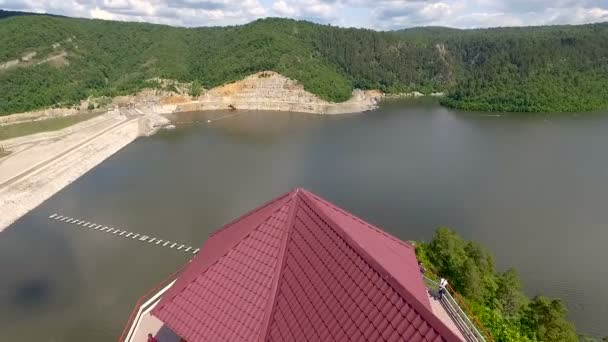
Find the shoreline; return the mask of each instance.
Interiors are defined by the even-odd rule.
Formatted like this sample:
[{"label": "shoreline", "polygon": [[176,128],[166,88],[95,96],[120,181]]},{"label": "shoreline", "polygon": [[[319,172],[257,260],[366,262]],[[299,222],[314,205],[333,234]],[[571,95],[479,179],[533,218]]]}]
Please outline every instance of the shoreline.
[{"label": "shoreline", "polygon": [[378,104],[385,96],[382,92],[375,90],[364,91],[355,89],[347,101],[335,103],[326,101],[304,89],[302,85],[295,81],[275,72],[266,71],[253,74],[241,80],[205,90],[195,96],[181,92],[171,92],[155,89],[149,89],[132,96],[126,96],[115,98],[115,104],[120,105],[134,104],[151,111],[156,114],[172,114],[183,112],[236,109],[241,110],[258,110],[306,113],[324,115],[342,114],[364,112],[378,108]]},{"label": "shoreline", "polygon": [[[228,109],[282,111],[326,115],[363,112],[376,109],[384,94],[377,91],[367,91],[354,90],[351,99],[341,103],[329,103],[304,90],[300,84],[277,73],[266,72],[262,78],[259,73],[236,82],[211,89],[195,98],[185,95],[154,90],[142,91],[138,95],[116,98],[115,106],[122,107],[56,131],[38,133],[9,139],[0,142],[9,154],[0,159],[0,207],[3,213],[0,217],[0,233],[20,218],[139,137],[152,135],[165,126],[170,127],[170,121],[164,115],[193,111],[224,110]],[[18,114],[0,121],[0,125],[8,125],[21,122],[44,120],[45,116],[39,113],[50,113],[47,119],[63,115],[77,115],[75,109],[62,114],[57,110]]]},{"label": "shoreline", "polygon": [[[191,109],[189,103],[177,105],[158,105],[128,109],[112,110],[93,118],[56,131],[38,133],[4,140],[0,142],[9,154],[0,159],[0,207],[3,213],[0,217],[0,233],[9,227],[23,216],[66,187],[138,138],[155,134],[161,127],[170,127],[170,120],[164,116],[195,110],[227,110],[222,106],[208,106]],[[238,109],[243,110],[275,110],[324,115],[324,114],[293,110],[303,104],[283,102],[288,104],[293,109],[275,108],[277,102],[269,102],[255,101],[258,105]],[[342,111],[335,110],[334,114],[358,112],[375,109],[377,103],[351,101],[346,107],[339,107]],[[353,109],[345,112],[345,108]]]},{"label": "shoreline", "polygon": [[[151,136],[163,127],[170,127],[170,121],[165,115],[191,111],[226,110],[222,105],[211,106],[207,104],[204,108],[192,108],[191,102],[186,104],[170,105],[139,106],[128,109],[112,110],[93,118],[56,131],[38,133],[4,140],[0,142],[9,154],[0,159],[0,207],[4,213],[0,217],[0,233],[29,212],[141,136]],[[252,101],[253,106],[237,108],[241,110],[274,110],[323,115],[330,113],[313,113],[301,110],[302,103]],[[361,112],[377,108],[377,101],[369,102],[356,99],[342,106],[335,107],[331,114]],[[289,106],[289,110],[284,109],[285,105]]]},{"label": "shoreline", "polygon": [[[6,140],[6,146],[14,149],[10,155],[0,159],[0,207],[4,213],[0,217],[0,232],[12,225],[17,220],[117,152],[148,131],[142,131],[142,121],[143,117],[117,111],[112,111],[101,115],[95,123],[86,121],[55,132],[42,133]],[[145,122],[143,128],[147,129]]]}]

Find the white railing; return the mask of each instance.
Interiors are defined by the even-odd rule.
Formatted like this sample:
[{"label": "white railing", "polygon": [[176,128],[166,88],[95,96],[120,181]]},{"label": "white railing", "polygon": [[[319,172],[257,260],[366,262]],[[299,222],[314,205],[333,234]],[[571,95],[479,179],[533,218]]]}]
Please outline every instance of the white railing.
[{"label": "white railing", "polygon": [[160,299],[163,294],[174,284],[175,280],[174,280],[158,292],[147,301],[139,307],[136,315],[133,320],[128,332],[123,342],[133,342],[133,339],[136,334],[135,333],[138,329],[140,325],[142,317],[150,312],[156,305]]},{"label": "white railing", "polygon": [[[458,303],[454,298],[447,288],[446,288],[441,301],[446,311],[463,335],[467,342],[487,342],[486,338],[477,328],[473,323],[467,314],[463,311]],[[423,276],[426,286],[436,294],[439,288],[439,284],[427,277]]]}]

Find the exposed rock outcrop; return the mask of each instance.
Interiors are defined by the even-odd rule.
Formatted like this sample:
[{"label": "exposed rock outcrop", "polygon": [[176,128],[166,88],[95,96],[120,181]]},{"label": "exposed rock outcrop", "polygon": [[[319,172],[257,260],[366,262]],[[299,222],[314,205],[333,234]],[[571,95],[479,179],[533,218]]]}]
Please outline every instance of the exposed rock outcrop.
[{"label": "exposed rock outcrop", "polygon": [[160,100],[161,108],[157,109],[173,112],[207,110],[237,109],[250,110],[269,110],[327,114],[333,114],[358,112],[375,109],[383,94],[379,91],[367,91],[355,90],[350,100],[340,103],[332,103],[321,99],[317,96],[306,91],[302,85],[297,82],[272,71],[266,71],[251,75],[242,80],[214,88],[204,92],[201,96],[187,101],[184,95],[171,96]]},{"label": "exposed rock outcrop", "polygon": [[164,116],[156,113],[150,112],[144,113],[137,109],[134,110],[143,116],[138,119],[138,125],[139,135],[142,136],[150,136],[156,133],[159,129],[170,126],[170,120]]},{"label": "exposed rock outcrop", "polygon": [[[382,92],[375,90],[354,90],[350,99],[344,102],[336,103],[328,102],[305,90],[303,86],[297,82],[272,71],[266,71],[251,75],[242,80],[203,91],[201,95],[194,98],[185,93],[184,85],[179,84],[180,93],[157,89],[146,89],[134,95],[114,97],[106,109],[126,107],[131,108],[139,108],[148,114],[160,114],[190,111],[238,109],[245,110],[265,110],[328,114],[352,113],[376,109],[380,100],[385,96]],[[0,125],[5,125],[22,122],[40,120],[76,114],[87,109],[91,100],[82,100],[80,107],[80,111],[74,108],[55,108],[4,116],[0,116]],[[156,118],[149,122],[145,122],[141,132],[155,131],[154,127],[166,124],[162,119]]]}]

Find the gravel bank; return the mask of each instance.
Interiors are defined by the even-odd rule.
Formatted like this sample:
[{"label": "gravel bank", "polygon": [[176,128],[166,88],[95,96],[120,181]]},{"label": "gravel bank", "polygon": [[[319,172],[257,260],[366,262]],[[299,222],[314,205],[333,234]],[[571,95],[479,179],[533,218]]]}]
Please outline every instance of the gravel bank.
[{"label": "gravel bank", "polygon": [[112,155],[137,138],[140,134],[140,118],[129,117],[109,113],[95,125],[90,125],[77,131],[72,126],[64,132],[55,132],[50,139],[35,139],[29,144],[24,138],[20,138],[19,149],[7,157],[0,159],[0,207],[2,211],[0,218],[0,231],[8,227],[15,221]]}]

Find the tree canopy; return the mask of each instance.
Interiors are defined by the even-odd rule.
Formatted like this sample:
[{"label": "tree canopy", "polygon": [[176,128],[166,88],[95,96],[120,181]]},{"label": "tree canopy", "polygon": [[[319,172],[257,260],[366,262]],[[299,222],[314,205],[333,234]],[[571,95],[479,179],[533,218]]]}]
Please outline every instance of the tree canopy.
[{"label": "tree canopy", "polygon": [[[574,325],[566,319],[566,308],[560,300],[540,296],[530,299],[523,293],[520,278],[513,268],[500,273],[496,271],[493,256],[488,250],[477,242],[464,240],[451,229],[443,227],[437,229],[432,240],[428,243],[416,243],[416,255],[431,272],[447,279],[455,290],[463,296],[473,312],[497,342],[542,341],[552,341],[575,342],[579,340]],[[588,341],[595,341],[591,337]]]},{"label": "tree canopy", "polygon": [[[363,29],[348,29],[287,19],[263,19],[241,26],[198,28],[181,28],[143,23],[131,23],[23,14],[0,16],[0,64],[20,58],[32,52],[37,52],[31,61],[0,70],[0,115],[59,105],[71,105],[90,96],[113,96],[132,93],[150,85],[149,79],[160,78],[192,83],[198,87],[207,88],[235,81],[255,72],[273,70],[298,81],[309,91],[329,101],[345,101],[354,89],[378,89],[390,93],[418,91],[425,93],[444,92],[448,95],[441,102],[448,106],[469,110],[514,111],[573,111],[607,109],[608,103],[608,24],[474,30],[458,30],[442,28],[422,28],[390,32],[380,32]],[[59,64],[44,60],[65,53]]]}]

